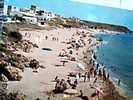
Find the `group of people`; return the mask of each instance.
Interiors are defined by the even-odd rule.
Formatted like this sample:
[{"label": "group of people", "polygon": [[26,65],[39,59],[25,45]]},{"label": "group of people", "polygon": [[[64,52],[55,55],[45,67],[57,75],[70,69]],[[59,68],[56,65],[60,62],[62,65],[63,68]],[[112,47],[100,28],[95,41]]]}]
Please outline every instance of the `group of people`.
[{"label": "group of people", "polygon": [[[53,40],[51,41],[58,41],[59,40],[58,37],[54,37],[54,35],[51,39]],[[47,39],[49,38],[46,34],[45,39],[45,40],[49,40]]]},{"label": "group of people", "polygon": [[[90,80],[90,73],[87,73],[87,72],[83,75],[80,73],[76,74],[78,75],[74,77],[76,78],[75,79],[73,82],[69,76],[67,79],[68,80],[61,79],[61,81],[57,75],[54,80],[56,82],[55,87],[56,88],[52,91],[56,94],[59,93],[65,93],[63,92],[67,89],[71,89],[69,88],[74,89],[76,89],[79,83],[79,80],[78,81],[77,76],[80,80],[80,78],[84,77],[84,82],[86,82],[88,78],[89,82]],[[93,97],[97,96],[99,98],[99,92],[97,89],[95,93],[94,93],[90,96],[86,96],[84,95],[82,89],[81,91],[80,89],[79,94],[77,97],[81,98],[83,100],[92,100]],[[99,100],[101,99],[97,99]]]},{"label": "group of people", "polygon": [[[98,75],[98,76],[104,80],[104,81],[109,80],[109,73],[106,73],[105,68],[105,66],[103,66],[98,63],[96,63],[96,60],[97,58],[94,51],[92,49],[92,53],[93,57],[94,58],[90,59],[90,64],[93,64],[91,65],[95,67],[92,68],[94,72],[94,76]],[[101,68],[101,66],[102,66],[102,67]]]},{"label": "group of people", "polygon": [[73,82],[72,82],[69,76],[67,79],[67,80],[62,79],[60,80],[57,75],[54,80],[56,82],[55,87],[56,88],[52,91],[55,93],[63,93],[66,89],[71,88],[72,89],[76,89],[76,88],[78,84],[78,82],[76,78]]},{"label": "group of people", "polygon": [[68,86],[65,80],[63,79],[60,80],[60,78],[59,80],[57,75],[55,79],[56,84],[55,85],[55,89],[52,91],[55,93],[63,93],[68,87]]}]

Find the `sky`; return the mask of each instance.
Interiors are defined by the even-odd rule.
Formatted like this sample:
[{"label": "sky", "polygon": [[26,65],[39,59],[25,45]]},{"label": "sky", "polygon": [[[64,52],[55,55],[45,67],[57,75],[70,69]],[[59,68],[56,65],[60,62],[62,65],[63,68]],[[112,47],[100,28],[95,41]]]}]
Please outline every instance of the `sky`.
[{"label": "sky", "polygon": [[[133,10],[133,5],[132,7],[133,3],[133,0],[65,0],[66,1],[80,2],[81,3],[93,4],[105,6],[119,8],[131,10]],[[20,4],[21,2],[24,6],[27,5],[28,1],[30,3],[34,3],[38,4],[44,2],[43,0],[20,0]],[[5,0],[6,2],[6,4],[10,4],[14,2],[17,2],[19,0]],[[64,1],[62,0],[52,0],[54,1],[58,1],[56,2],[60,1]],[[121,3],[119,2],[121,1]]]},{"label": "sky", "polygon": [[124,9],[133,10],[133,0],[71,0],[71,1],[84,3],[93,4],[106,6],[111,7],[120,8]]}]

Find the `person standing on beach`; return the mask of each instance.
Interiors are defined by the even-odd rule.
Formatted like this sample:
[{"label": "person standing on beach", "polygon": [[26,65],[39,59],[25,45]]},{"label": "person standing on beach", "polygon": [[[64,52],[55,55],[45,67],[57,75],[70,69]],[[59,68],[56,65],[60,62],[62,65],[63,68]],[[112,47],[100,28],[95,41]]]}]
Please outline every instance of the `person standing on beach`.
[{"label": "person standing on beach", "polygon": [[79,80],[79,74],[77,73],[76,75],[76,79]]},{"label": "person standing on beach", "polygon": [[71,84],[72,88],[72,89],[76,89],[76,88],[78,84],[78,82],[76,78],[73,84]]},{"label": "person standing on beach", "polygon": [[59,80],[58,79],[58,76],[56,76],[54,80],[55,81]]},{"label": "person standing on beach", "polygon": [[78,81],[79,80],[75,79],[74,83],[77,87],[78,83]]},{"label": "person standing on beach", "polygon": [[48,36],[45,36],[46,41],[48,38]]},{"label": "person standing on beach", "polygon": [[92,64],[94,67],[95,65],[95,61],[93,59]]},{"label": "person standing on beach", "polygon": [[91,70],[89,71],[90,73],[90,75],[92,75],[94,68],[93,67],[89,69]]},{"label": "person standing on beach", "polygon": [[107,75],[107,80],[109,80],[109,72]]},{"label": "person standing on beach", "polygon": [[80,72],[78,74],[80,80],[81,76],[81,73]]},{"label": "person standing on beach", "polygon": [[62,61],[63,65],[64,67],[65,65],[65,61]]},{"label": "person standing on beach", "polygon": [[60,80],[57,80],[55,85],[55,89],[53,91],[54,93],[58,93],[60,90]]},{"label": "person standing on beach", "polygon": [[70,86],[71,84],[71,80],[69,76],[67,79],[67,82]]},{"label": "person standing on beach", "polygon": [[96,77],[97,73],[96,68],[94,71],[94,79]]},{"label": "person standing on beach", "polygon": [[83,92],[84,91],[80,90],[80,94],[81,95],[77,96],[82,98],[83,96]]},{"label": "person standing on beach", "polygon": [[106,73],[104,67],[103,70],[103,79],[106,80],[107,78],[106,77]]},{"label": "person standing on beach", "polygon": [[120,82],[121,82],[119,78],[118,80],[118,86],[120,86]]},{"label": "person standing on beach", "polygon": [[89,64],[92,64],[92,60],[93,62],[92,57],[89,62]]},{"label": "person standing on beach", "polygon": [[84,82],[86,82],[87,77],[87,73],[85,73],[84,78]]},{"label": "person standing on beach", "polygon": [[90,73],[88,71],[87,76],[87,77],[90,83]]},{"label": "person standing on beach", "polygon": [[97,71],[100,65],[98,64],[96,64],[96,69]]},{"label": "person standing on beach", "polygon": [[100,78],[101,76],[102,78],[102,73],[100,68],[98,72]]},{"label": "person standing on beach", "polygon": [[93,86],[97,81],[97,77],[96,77],[93,83]]}]

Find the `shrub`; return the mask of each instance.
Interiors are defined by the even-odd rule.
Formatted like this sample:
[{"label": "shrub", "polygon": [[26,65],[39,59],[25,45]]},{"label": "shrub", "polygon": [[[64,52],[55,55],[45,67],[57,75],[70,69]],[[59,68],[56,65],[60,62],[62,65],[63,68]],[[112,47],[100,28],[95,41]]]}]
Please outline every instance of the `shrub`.
[{"label": "shrub", "polygon": [[22,35],[19,33],[19,29],[14,27],[12,26],[14,25],[7,25],[3,27],[4,32],[5,32],[9,39],[12,39],[14,41],[20,41],[22,39]]},{"label": "shrub", "polygon": [[21,41],[22,40],[22,36],[19,32],[13,31],[12,30],[9,34],[9,38],[10,37],[17,41]]},{"label": "shrub", "polygon": [[7,52],[7,50],[4,44],[0,43],[0,51],[5,52]]},{"label": "shrub", "polygon": [[17,92],[11,92],[9,93],[5,94],[7,95],[2,96],[2,99],[0,99],[1,100],[25,100],[25,98],[26,96]]}]

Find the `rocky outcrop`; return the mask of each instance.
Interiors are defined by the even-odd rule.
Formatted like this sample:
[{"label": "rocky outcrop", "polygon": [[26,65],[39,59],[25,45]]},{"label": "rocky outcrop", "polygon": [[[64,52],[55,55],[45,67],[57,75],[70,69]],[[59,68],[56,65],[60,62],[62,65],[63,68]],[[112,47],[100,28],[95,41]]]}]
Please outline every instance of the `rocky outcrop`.
[{"label": "rocky outcrop", "polygon": [[24,40],[20,41],[18,43],[14,42],[8,43],[7,47],[11,49],[9,50],[16,51],[19,49],[27,53],[28,53],[32,50],[31,49],[35,47],[36,48],[37,48],[39,47],[35,44],[34,44],[31,42],[27,40]]},{"label": "rocky outcrop", "polygon": [[8,80],[8,78],[3,74],[0,75],[0,80],[4,82],[7,82]]},{"label": "rocky outcrop", "polygon": [[19,80],[23,77],[21,75],[20,77],[19,70],[19,69],[8,65],[8,63],[4,61],[1,61],[0,64],[0,77],[1,81],[8,81],[6,80],[15,81],[21,81]]},{"label": "rocky outcrop", "polygon": [[[18,73],[25,68],[25,63],[29,62],[29,60],[27,58],[20,54],[16,54],[12,52],[12,51],[7,48],[3,48],[5,49],[4,51],[0,51],[0,80],[2,81],[6,81],[8,80],[13,81],[17,81],[21,80],[22,76]],[[6,47],[7,45],[2,44]]]},{"label": "rocky outcrop", "polygon": [[9,81],[7,80],[12,81],[20,81],[22,77],[20,74],[20,72],[23,72],[24,70],[24,68],[33,68],[31,69],[46,68],[38,63],[40,62],[35,59],[30,60],[22,55],[21,54],[17,54],[7,55],[4,53],[0,53],[0,54],[4,54],[3,55],[2,59],[0,59],[0,80],[3,81]]},{"label": "rocky outcrop", "polygon": [[37,69],[42,66],[39,65],[39,63],[36,59],[32,59],[29,64],[29,67],[35,69]]},{"label": "rocky outcrop", "polygon": [[17,68],[11,66],[7,66],[5,69],[5,73],[4,73],[8,79],[8,80],[13,81],[20,81],[22,77],[19,73],[20,70]]},{"label": "rocky outcrop", "polygon": [[7,37],[5,34],[5,38],[3,35],[3,41],[4,42],[0,43],[0,80],[3,81],[20,81],[22,77],[20,74],[20,72],[23,72],[26,67],[30,68],[37,69],[40,67],[40,68],[44,68],[44,67],[39,65],[39,63],[36,59],[28,60],[30,59],[20,54],[17,54],[16,52],[17,50],[21,50],[27,53],[31,51],[31,49],[35,47],[36,48],[38,48],[38,46],[27,40],[22,40],[22,39],[19,41],[14,41],[13,38],[12,38],[7,35]]}]

